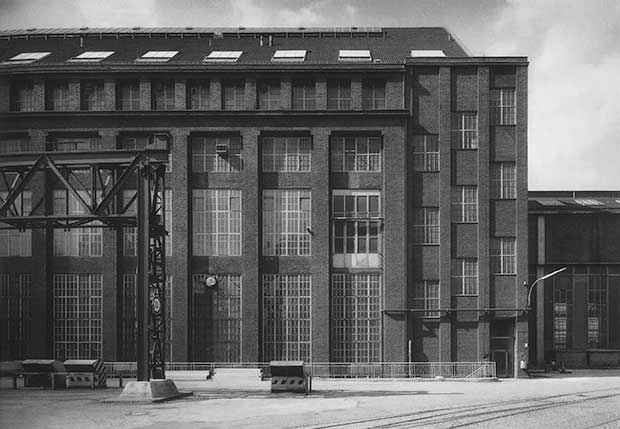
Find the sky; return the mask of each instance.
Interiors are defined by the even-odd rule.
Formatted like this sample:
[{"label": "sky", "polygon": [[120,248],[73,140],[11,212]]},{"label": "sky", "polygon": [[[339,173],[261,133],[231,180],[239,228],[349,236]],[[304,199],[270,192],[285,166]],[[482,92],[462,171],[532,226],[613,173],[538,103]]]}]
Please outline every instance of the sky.
[{"label": "sky", "polygon": [[527,56],[529,60],[528,128],[529,186],[530,190],[620,190],[620,0],[297,0],[0,0],[0,29],[76,27],[113,27],[130,26],[153,27],[184,26],[216,27],[261,26],[307,27],[384,26],[444,26],[475,56]]}]

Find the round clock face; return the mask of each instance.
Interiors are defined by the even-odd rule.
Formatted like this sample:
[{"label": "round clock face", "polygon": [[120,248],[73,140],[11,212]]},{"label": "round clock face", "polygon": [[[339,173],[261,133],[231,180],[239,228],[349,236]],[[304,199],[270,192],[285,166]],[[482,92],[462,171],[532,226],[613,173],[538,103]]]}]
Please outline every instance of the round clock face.
[{"label": "round clock face", "polygon": [[214,276],[210,276],[206,278],[206,285],[210,287],[212,287],[216,285],[217,281],[215,277]]},{"label": "round clock face", "polygon": [[157,314],[161,311],[161,303],[160,299],[156,297],[152,301],[152,311]]}]

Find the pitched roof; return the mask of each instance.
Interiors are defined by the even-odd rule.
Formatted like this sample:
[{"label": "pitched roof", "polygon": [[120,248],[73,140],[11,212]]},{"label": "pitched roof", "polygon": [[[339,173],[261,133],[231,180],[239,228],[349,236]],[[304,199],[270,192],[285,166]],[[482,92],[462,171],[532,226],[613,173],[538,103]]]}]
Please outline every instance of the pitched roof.
[{"label": "pitched roof", "polygon": [[528,204],[530,213],[563,213],[578,212],[582,213],[587,212],[607,212],[620,213],[620,191],[530,191],[528,194]]}]

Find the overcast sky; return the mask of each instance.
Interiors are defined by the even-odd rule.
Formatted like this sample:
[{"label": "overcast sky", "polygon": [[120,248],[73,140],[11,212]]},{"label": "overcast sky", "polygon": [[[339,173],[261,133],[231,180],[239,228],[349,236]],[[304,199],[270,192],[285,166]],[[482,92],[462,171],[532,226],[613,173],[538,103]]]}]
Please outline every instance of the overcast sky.
[{"label": "overcast sky", "polygon": [[0,0],[0,29],[61,27],[176,26],[421,26],[445,26],[462,42],[472,55],[523,55],[529,57],[529,188],[533,190],[550,189],[575,190],[620,190],[620,0],[476,0],[360,0],[224,0]]}]

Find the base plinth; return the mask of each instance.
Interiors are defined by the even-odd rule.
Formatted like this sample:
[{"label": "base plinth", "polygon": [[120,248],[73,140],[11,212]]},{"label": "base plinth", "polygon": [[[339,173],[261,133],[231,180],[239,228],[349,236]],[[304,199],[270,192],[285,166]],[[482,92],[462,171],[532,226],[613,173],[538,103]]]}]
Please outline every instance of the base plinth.
[{"label": "base plinth", "polygon": [[119,401],[153,402],[164,401],[191,395],[191,393],[183,393],[179,392],[173,380],[167,379],[162,380],[140,381],[129,381],[119,396]]}]

